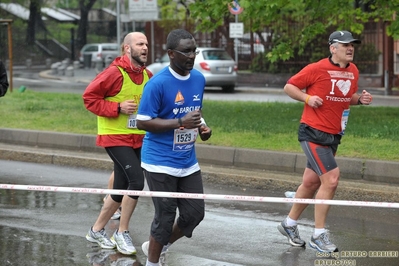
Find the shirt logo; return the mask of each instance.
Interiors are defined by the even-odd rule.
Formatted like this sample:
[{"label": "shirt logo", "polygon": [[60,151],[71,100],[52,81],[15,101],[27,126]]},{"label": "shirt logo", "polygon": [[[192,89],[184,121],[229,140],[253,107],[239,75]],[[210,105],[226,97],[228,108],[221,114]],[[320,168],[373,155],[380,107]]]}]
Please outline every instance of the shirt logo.
[{"label": "shirt logo", "polygon": [[175,100],[175,104],[178,105],[183,105],[184,103],[184,98],[180,91],[180,89],[176,95]]},{"label": "shirt logo", "polygon": [[345,96],[346,96],[350,89],[351,83],[351,81],[350,80],[342,81],[344,80],[339,80],[336,84],[339,89],[343,94]]},{"label": "shirt logo", "polygon": [[193,101],[200,101],[199,95],[200,96],[198,93],[197,95],[193,95]]}]

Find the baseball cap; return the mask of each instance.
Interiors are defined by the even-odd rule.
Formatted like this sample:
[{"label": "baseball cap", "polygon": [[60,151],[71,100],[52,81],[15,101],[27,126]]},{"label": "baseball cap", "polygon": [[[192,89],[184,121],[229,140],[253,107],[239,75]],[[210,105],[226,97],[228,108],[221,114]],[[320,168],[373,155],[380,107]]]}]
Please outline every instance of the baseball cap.
[{"label": "baseball cap", "polygon": [[353,34],[348,31],[335,31],[330,35],[328,43],[330,45],[337,42],[340,43],[355,43],[359,44],[362,42],[358,39],[354,39],[352,35]]}]

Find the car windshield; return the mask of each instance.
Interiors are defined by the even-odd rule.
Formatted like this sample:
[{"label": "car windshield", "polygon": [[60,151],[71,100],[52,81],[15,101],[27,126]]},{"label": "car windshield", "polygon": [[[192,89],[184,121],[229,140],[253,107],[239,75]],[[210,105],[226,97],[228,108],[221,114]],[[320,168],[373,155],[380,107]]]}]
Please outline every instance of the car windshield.
[{"label": "car windshield", "polygon": [[202,52],[202,54],[205,60],[232,60],[232,59],[226,51],[222,50],[206,50]]},{"label": "car windshield", "polygon": [[86,51],[84,52],[89,52],[98,51],[98,46],[96,45],[91,45],[89,46],[88,46],[82,50]]},{"label": "car windshield", "polygon": [[118,49],[118,45],[104,45],[103,48],[104,51],[117,51]]}]

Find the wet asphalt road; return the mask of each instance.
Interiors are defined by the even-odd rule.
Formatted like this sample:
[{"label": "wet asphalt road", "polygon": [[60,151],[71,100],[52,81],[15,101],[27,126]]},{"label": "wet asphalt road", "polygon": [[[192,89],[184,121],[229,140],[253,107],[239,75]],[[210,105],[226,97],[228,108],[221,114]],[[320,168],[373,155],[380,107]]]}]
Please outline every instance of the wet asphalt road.
[{"label": "wet asphalt road", "polygon": [[[276,227],[289,211],[290,205],[286,204],[207,200],[205,218],[194,233],[192,239],[184,238],[173,245],[167,255],[165,265],[174,266],[192,265],[197,266],[247,265],[294,266],[327,265],[322,263],[347,263],[339,265],[399,266],[399,230],[397,230],[399,215],[398,209],[383,209],[364,207],[352,207],[332,206],[328,221],[328,227],[332,232],[334,241],[339,247],[341,252],[336,255],[346,255],[350,257],[337,259],[323,258],[311,248],[291,248],[285,238],[277,231]],[[0,265],[105,265],[144,265],[146,259],[141,250],[141,244],[148,239],[149,228],[153,213],[153,208],[150,198],[142,197],[130,223],[130,232],[138,252],[136,256],[126,256],[114,251],[101,250],[95,245],[86,241],[85,234],[97,217],[101,207],[103,195],[60,192],[49,192],[0,189]],[[0,160],[0,182],[10,184],[62,186],[71,187],[101,188],[105,187],[109,176],[107,172],[47,165]],[[212,184],[205,184],[205,194],[269,196],[282,197],[284,191],[244,190],[236,187],[216,186]],[[300,221],[300,231],[303,239],[308,241],[312,232],[313,206],[309,206]],[[109,235],[118,227],[118,221],[110,221],[106,228]],[[381,258],[380,251],[391,251],[392,258]],[[380,256],[374,259],[373,255]]]}]

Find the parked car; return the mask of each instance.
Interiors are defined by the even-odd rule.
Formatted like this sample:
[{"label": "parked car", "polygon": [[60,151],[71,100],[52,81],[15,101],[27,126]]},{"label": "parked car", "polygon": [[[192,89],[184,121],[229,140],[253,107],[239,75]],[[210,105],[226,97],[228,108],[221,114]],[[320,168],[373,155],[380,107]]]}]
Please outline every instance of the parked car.
[{"label": "parked car", "polygon": [[[237,67],[234,60],[232,58],[223,48],[210,48],[200,47],[196,49],[200,52],[195,59],[194,68],[201,72],[204,76],[206,81],[206,86],[211,87],[221,87],[224,92],[234,92],[235,87],[237,82]],[[162,58],[158,60],[154,63],[147,66],[148,69],[154,74],[155,74],[165,67],[169,65],[169,58],[166,53]]]},{"label": "parked car", "polygon": [[[91,66],[92,62],[96,62],[100,59],[103,63],[103,66],[105,66],[105,63],[111,61],[121,54],[120,49],[120,48],[117,43],[90,43],[92,44],[87,44],[83,46],[80,52],[79,57],[79,61],[86,66],[85,64],[89,63]],[[85,55],[91,55],[91,58],[90,62],[85,62]]]}]

